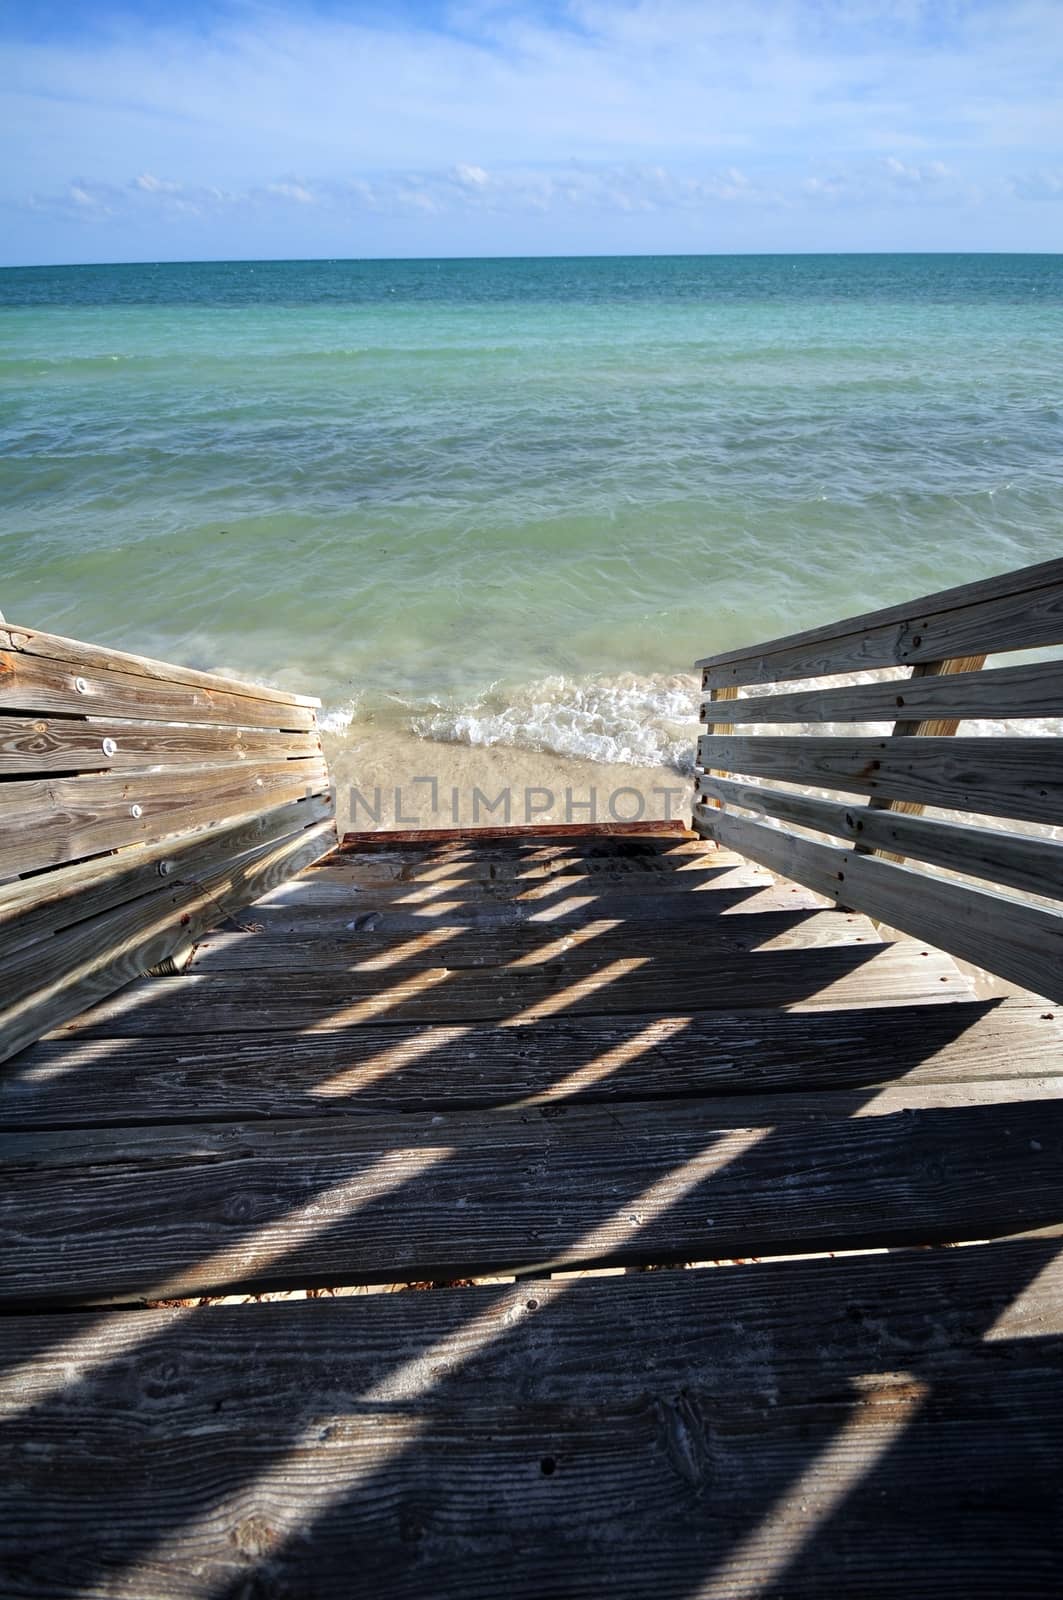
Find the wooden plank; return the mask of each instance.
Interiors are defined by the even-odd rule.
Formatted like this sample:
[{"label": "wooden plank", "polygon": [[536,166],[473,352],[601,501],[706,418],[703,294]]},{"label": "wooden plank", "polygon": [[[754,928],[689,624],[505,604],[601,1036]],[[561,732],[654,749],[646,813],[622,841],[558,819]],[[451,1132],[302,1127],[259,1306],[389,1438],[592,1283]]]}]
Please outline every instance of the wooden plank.
[{"label": "wooden plank", "polygon": [[508,850],[499,845],[487,850],[445,852],[396,850],[392,852],[338,853],[312,871],[310,877],[362,888],[395,883],[416,884],[524,879],[531,882],[568,873],[580,873],[589,862],[593,871],[609,873],[611,862],[617,866],[617,875],[640,869],[653,873],[739,866],[742,859],[708,841],[678,844],[667,850],[599,850],[589,844],[585,847],[548,846],[538,850]]},{"label": "wooden plank", "polygon": [[716,800],[872,847],[1041,896],[1063,897],[1063,842],[996,829],[980,828],[835,802],[773,788],[706,776],[700,782],[701,791]]},{"label": "wooden plank", "polygon": [[522,901],[467,893],[412,903],[396,902],[373,909],[332,889],[324,899],[300,877],[281,893],[264,897],[255,904],[255,925],[275,936],[341,938],[363,933],[416,936],[435,929],[503,930],[525,926],[562,936],[605,920],[621,920],[635,928],[688,926],[692,916],[746,916],[772,911],[825,909],[824,899],[800,885],[775,883],[764,870],[749,865],[731,869],[696,899],[684,895],[634,891],[606,886],[541,901]]},{"label": "wooden plank", "polygon": [[610,918],[559,933],[529,925],[489,930],[447,926],[425,929],[409,938],[375,930],[296,937],[258,929],[245,933],[213,933],[198,945],[190,970],[206,972],[268,970],[403,973],[444,964],[450,969],[523,967],[564,962],[579,952],[597,962],[646,956],[656,963],[689,962],[694,942],[703,958],[716,953],[773,949],[806,950],[855,944],[876,944],[881,941],[869,919],[850,913],[799,908],[739,917],[706,917],[692,914],[689,920],[641,927]]},{"label": "wooden plank", "polygon": [[6,961],[4,1003],[0,1015],[0,1061],[5,1060],[46,1031],[77,1015],[83,1008],[171,956],[269,886],[289,876],[335,845],[335,825],[329,820],[221,864],[200,880],[176,882],[54,934],[45,948],[36,943]]},{"label": "wooden plank", "polygon": [[[711,689],[709,704],[735,701],[738,697],[738,689],[730,684]],[[708,714],[708,731],[720,736],[728,736],[733,734],[734,724],[711,720],[711,710]],[[695,788],[695,801],[698,794]]]},{"label": "wooden plank", "polygon": [[554,841],[625,839],[692,839],[696,837],[682,821],[651,821],[617,823],[494,825],[477,828],[464,827],[432,829],[384,830],[346,833],[339,844],[342,852],[452,844],[477,848],[500,840],[537,845]]},{"label": "wooden plank", "polygon": [[80,669],[122,672],[135,677],[170,684],[177,684],[288,705],[316,708],[321,704],[317,698],[298,695],[267,685],[187,668],[122,651],[78,641],[9,623],[0,626],[0,649],[72,664]]},{"label": "wooden plank", "polygon": [[[323,760],[234,764],[231,768],[187,769],[179,772],[18,780],[0,784],[0,876],[27,873],[136,843],[150,844],[173,834],[214,823],[233,821],[328,788],[328,772]],[[27,817],[35,819],[32,830],[27,827]],[[134,817],[131,807],[138,806],[141,814]]]},{"label": "wooden plank", "polygon": [[644,955],[603,964],[582,949],[541,967],[397,970],[385,983],[378,972],[290,972],[282,985],[273,974],[199,972],[132,986],[121,996],[104,1002],[69,1026],[80,1037],[122,1037],[151,1031],[193,1034],[291,1030],[318,1031],[385,1023],[497,1020],[520,1026],[553,1014],[585,1015],[640,1012],[655,1016],[711,1009],[771,1006],[813,1007],[947,1001],[969,993],[969,984],[950,962],[907,940],[885,945],[855,945],[824,949],[718,953],[707,963],[695,949],[686,961],[655,962]]},{"label": "wooden plank", "polygon": [[31,1046],[0,1077],[0,1125],[14,1131],[55,1127],[401,1112],[799,1092],[891,1085],[977,1084],[1025,1079],[1036,1096],[1048,1094],[1048,1079],[1063,1072],[1063,1022],[1039,1008],[960,998],[951,1003],[784,1012],[771,1010],[680,1012],[666,1018],[626,1015],[551,1018],[514,1030],[489,1024],[373,1027],[303,1034],[270,1032],[214,1036],[136,1035],[122,1039],[52,1039]]},{"label": "wooden plank", "polygon": [[[738,725],[781,723],[800,724],[893,721],[901,716],[917,720],[934,718],[991,720],[1063,717],[1063,662],[1051,661],[938,677],[925,677],[822,688],[814,687],[783,694],[742,696],[735,710]],[[702,721],[712,722],[712,700],[702,703]]]},{"label": "wooden plank", "polygon": [[[834,671],[855,670],[851,665],[819,666],[817,671],[789,671],[795,659],[819,661],[844,658],[863,639],[870,641],[873,652],[882,640],[893,639],[900,649],[920,652],[930,634],[936,634],[926,655],[857,661],[857,667],[889,666],[905,659],[940,659],[973,652],[986,653],[1063,642],[1063,629],[1057,609],[1063,589],[1063,561],[1059,559],[1020,569],[772,640],[709,656],[695,663],[708,672],[706,686],[759,681],[777,681],[788,676],[821,676]],[[759,658],[772,658],[768,676],[749,679],[738,674]],[[960,647],[947,644],[946,636],[976,629],[984,621],[986,637],[971,639]],[[1010,626],[1016,643],[995,642],[990,636],[992,630]],[[717,670],[733,665],[735,670],[727,675]],[[1030,613],[1025,629],[1021,620],[1024,612]],[[1045,632],[1056,637],[1026,637]]]},{"label": "wooden plank", "polygon": [[695,855],[634,857],[562,856],[550,860],[462,859],[451,862],[403,862],[392,857],[378,857],[368,862],[340,854],[308,876],[308,890],[346,892],[352,900],[378,896],[382,905],[421,893],[423,899],[437,892],[480,892],[509,897],[541,897],[582,884],[629,885],[645,892],[695,891],[718,880],[727,863],[722,853],[711,847]]},{"label": "wooden plank", "polygon": [[0,886],[0,960],[35,941],[53,936],[56,932],[158,888],[163,880],[173,883],[204,872],[247,851],[332,816],[332,796],[317,796],[286,803],[231,825],[222,824],[188,836],[178,835],[152,847],[132,846],[122,852],[63,867]]},{"label": "wooden plank", "polygon": [[10,1306],[146,1299],[246,1289],[379,1281],[442,1280],[487,1274],[954,1241],[1063,1227],[1063,1098],[1018,1100],[1006,1105],[951,1103],[952,1089],[911,1087],[868,1098],[863,1092],[794,1098],[653,1104],[382,1118],[340,1117],[298,1122],[128,1128],[8,1135],[0,1139],[0,1302]]},{"label": "wooden plank", "polygon": [[742,881],[742,869],[715,865],[710,854],[682,872],[645,870],[639,862],[588,861],[576,864],[565,862],[559,872],[523,877],[484,876],[474,868],[439,876],[427,875],[412,881],[402,879],[359,885],[338,863],[336,872],[311,873],[299,883],[298,898],[301,904],[350,910],[351,915],[393,910],[430,910],[451,905],[470,908],[512,905],[551,914],[575,899],[588,906],[609,895],[620,894],[660,901],[676,898],[692,902],[697,896],[714,894],[715,886],[737,871],[736,883]]},{"label": "wooden plank", "polygon": [[1034,593],[1013,595],[986,605],[934,615],[923,615],[915,621],[850,635],[830,644],[814,644],[771,655],[762,655],[729,665],[704,668],[705,685],[766,683],[907,665],[971,654],[989,654],[1050,646],[1063,642],[1063,580]]},{"label": "wooden plank", "polygon": [[893,863],[801,839],[777,828],[706,808],[695,820],[724,844],[848,906],[1048,998],[1063,999],[1063,915],[1007,897],[927,875]]},{"label": "wooden plank", "polygon": [[0,649],[0,711],[123,718],[135,720],[270,727],[304,731],[316,728],[316,715],[311,707],[239,693],[240,683],[222,679],[227,689],[205,688],[96,667]]},{"label": "wooden plank", "polygon": [[790,737],[768,736],[722,738],[702,735],[698,745],[698,766],[891,799],[1053,824],[1063,824],[1063,738],[918,738]]},{"label": "wooden plank", "polygon": [[51,773],[126,771],[184,766],[230,765],[239,761],[276,761],[320,756],[321,744],[316,733],[138,724],[109,720],[0,716],[0,772],[3,776]]},{"label": "wooden plank", "polygon": [[1056,1473],[1063,1435],[1059,1282],[1046,1244],[1005,1242],[973,1249],[629,1277],[241,1307],[8,1318],[4,1334],[16,1374],[0,1397],[5,1500],[0,1526],[0,1562],[21,1600],[274,1593],[341,1600],[352,1596],[352,1551],[364,1593],[459,1600],[504,1594],[523,1600],[609,1594],[627,1600],[750,1595],[1053,1596],[1061,1557]]}]

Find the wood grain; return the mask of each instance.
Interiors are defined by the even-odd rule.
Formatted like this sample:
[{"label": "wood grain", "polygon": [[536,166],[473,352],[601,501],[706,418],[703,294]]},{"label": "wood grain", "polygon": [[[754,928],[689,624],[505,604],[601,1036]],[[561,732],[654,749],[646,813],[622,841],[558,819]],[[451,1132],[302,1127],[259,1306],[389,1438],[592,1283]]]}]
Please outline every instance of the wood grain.
[{"label": "wood grain", "polygon": [[383,1118],[339,1117],[301,1122],[107,1129],[3,1136],[0,1140],[0,1302],[11,1305],[127,1300],[228,1290],[378,1281],[441,1280],[492,1273],[941,1242],[1063,1226],[1063,1098],[1019,1099],[997,1106],[981,1084],[974,1106],[962,1086],[904,1087],[869,1098],[863,1093],[596,1107]]},{"label": "wood grain", "polygon": [[[324,761],[236,763],[231,767],[129,775],[110,774],[16,780],[0,785],[0,874],[25,874],[136,843],[149,844],[196,828],[255,815],[276,805],[328,790],[328,773]],[[140,806],[140,816],[134,816],[131,807]]]},{"label": "wood grain", "polygon": [[326,934],[296,938],[257,928],[252,932],[215,932],[207,935],[197,948],[192,970],[207,972],[282,970],[292,972],[374,972],[396,976],[427,967],[469,968],[530,967],[587,957],[589,971],[618,958],[643,956],[657,963],[689,962],[694,941],[705,959],[722,952],[811,949],[861,944],[876,945],[881,942],[870,920],[852,913],[802,910],[766,912],[739,917],[706,917],[693,914],[687,923],[637,924],[607,919],[557,934],[548,929],[524,925],[486,930],[473,927],[433,927],[405,939],[374,929],[342,935]]},{"label": "wood grain", "polygon": [[237,761],[270,761],[320,757],[321,745],[315,731],[301,733],[219,727],[190,727],[96,719],[28,717],[0,714],[0,771],[6,776],[66,772],[94,772],[148,770],[187,766],[227,765]]},{"label": "wood grain", "polygon": [[184,683],[173,683],[136,674],[70,660],[54,660],[9,649],[0,649],[0,708],[5,712],[34,712],[50,715],[113,717],[136,720],[264,727],[306,731],[316,728],[315,711],[309,706],[244,694],[238,681],[219,679],[226,686],[206,688]]},{"label": "wood grain", "polygon": [[33,942],[160,887],[161,882],[202,875],[229,858],[333,816],[332,796],[322,795],[291,801],[234,824],[221,823],[190,835],[177,835],[152,846],[129,846],[117,853],[72,864],[0,886],[0,960]]},{"label": "wood grain", "polygon": [[995,829],[981,828],[820,799],[770,787],[706,776],[700,782],[701,792],[725,803],[884,850],[1040,896],[1063,897],[1063,842]]},{"label": "wood grain", "polygon": [[987,654],[1063,643],[1063,561],[1055,560],[808,630],[775,640],[717,654],[699,661],[706,688],[776,681],[916,663],[971,654]]},{"label": "wood grain", "polygon": [[195,938],[266,888],[299,871],[301,867],[335,845],[335,826],[328,820],[215,866],[200,879],[182,878],[54,934],[45,946],[32,944],[6,960],[4,1000],[0,1015],[0,1061],[5,1060],[49,1029],[57,1027],[103,995],[110,994],[140,974],[180,952]]},{"label": "wood grain", "polygon": [[[737,724],[891,722],[902,716],[918,720],[932,718],[993,720],[1056,717],[1063,716],[1063,662],[1052,661],[950,675],[944,678],[916,678],[830,687],[814,687],[777,695],[753,695],[740,698],[734,710]],[[707,700],[702,704],[702,721],[713,722],[713,701]]]},{"label": "wood grain", "polygon": [[909,940],[878,946],[853,945],[826,949],[720,953],[707,963],[696,952],[684,963],[637,956],[606,964],[579,950],[546,965],[526,968],[427,968],[404,974],[291,971],[281,984],[274,973],[192,973],[152,984],[137,984],[113,1000],[105,1000],[72,1024],[80,1037],[123,1036],[152,1031],[178,1033],[245,1033],[280,1028],[307,1031],[409,1022],[499,1020],[517,1025],[554,1014],[665,1013],[767,1006],[813,1007],[947,1001],[970,991],[952,962]]},{"label": "wood grain", "polygon": [[183,685],[226,694],[237,694],[246,698],[309,708],[320,707],[318,698],[297,695],[269,686],[192,669],[130,653],[86,643],[7,623],[0,626],[0,649],[67,663],[78,669],[113,671],[154,682]]},{"label": "wood grain", "polygon": [[673,1016],[619,1015],[552,1018],[514,1030],[493,1024],[367,1026],[308,1034],[282,1030],[215,1035],[158,1034],[44,1040],[23,1053],[0,1076],[0,1125],[10,1129],[284,1117],[512,1106],[539,1100],[547,1104],[661,1099],[911,1084],[1003,1082],[1017,1077],[1041,1082],[1063,1073],[1063,1023],[1040,1008],[960,998],[949,1005],[919,1004],[846,1009],[677,1011]]},{"label": "wood grain", "polygon": [[[483,1600],[505,1591],[521,1600],[614,1594],[624,1600],[765,1592],[818,1600],[823,1594],[1045,1599],[1054,1593],[1061,1552],[1057,1462],[1062,1445],[1060,1291],[1045,1244],[1001,1243],[976,1249],[328,1301],[176,1311],[8,1318],[5,1339],[23,1378],[0,1429],[5,1488],[0,1544],[6,1591],[23,1599],[266,1594],[349,1598],[356,1550],[359,1587],[380,1596]],[[1008,1338],[985,1340],[997,1319],[1007,1321]]]},{"label": "wood grain", "polygon": [[1049,824],[1063,824],[1063,738],[875,738],[810,736],[798,738],[770,736],[722,738],[704,735],[699,741],[698,765],[886,799],[906,801]]}]

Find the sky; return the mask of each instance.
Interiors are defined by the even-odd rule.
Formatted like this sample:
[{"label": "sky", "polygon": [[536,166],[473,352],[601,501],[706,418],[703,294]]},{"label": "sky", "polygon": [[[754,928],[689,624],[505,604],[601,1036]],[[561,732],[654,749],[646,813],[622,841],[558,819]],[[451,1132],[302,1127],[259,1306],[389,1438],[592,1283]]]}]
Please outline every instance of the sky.
[{"label": "sky", "polygon": [[40,0],[0,0],[0,264],[275,258],[919,250],[1063,251],[1063,0],[399,0],[227,0]]}]

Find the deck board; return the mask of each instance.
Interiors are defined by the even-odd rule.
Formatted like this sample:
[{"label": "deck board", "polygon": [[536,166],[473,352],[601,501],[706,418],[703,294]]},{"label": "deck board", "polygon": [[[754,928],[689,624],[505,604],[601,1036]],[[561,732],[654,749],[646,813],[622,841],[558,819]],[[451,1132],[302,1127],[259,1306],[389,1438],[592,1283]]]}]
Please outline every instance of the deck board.
[{"label": "deck board", "polygon": [[787,1006],[796,1008],[947,1002],[970,994],[969,984],[949,959],[913,941],[749,950],[726,948],[702,953],[691,940],[683,956],[655,957],[633,937],[624,955],[599,954],[592,939],[551,955],[546,962],[526,965],[447,967],[442,945],[435,965],[368,970],[308,970],[306,962],[285,972],[283,984],[271,972],[195,970],[187,975],[132,984],[55,1032],[80,1037],[117,1037],[148,1032],[236,1033],[283,1028],[301,1032],[353,1027],[359,1024],[496,1020],[518,1025],[553,1014],[590,1015]]},{"label": "deck board", "polygon": [[963,998],[953,1003],[792,1011],[678,1011],[670,1016],[619,1015],[574,1018],[563,1015],[521,1027],[519,1039],[499,1024],[357,1026],[302,1035],[281,1030],[222,1035],[176,1034],[43,1041],[25,1053],[0,1082],[0,1128],[81,1126],[262,1117],[306,1117],[344,1113],[498,1107],[535,1101],[623,1101],[873,1086],[902,1079],[912,1084],[1030,1079],[1063,1073],[1063,1023],[1036,1007]]},{"label": "deck board", "polygon": [[[1054,1592],[1063,1547],[1058,1466],[1063,1446],[1063,1330],[1058,1263],[1044,1243],[1002,1243],[985,1248],[366,1299],[8,1321],[7,1357],[28,1375],[0,1397],[0,1457],[6,1467],[0,1550],[9,1594],[29,1600],[82,1596],[246,1595],[516,1597],[779,1594],[1046,1596]],[[36,1449],[24,1451],[17,1412],[33,1406]]]},{"label": "deck board", "polygon": [[450,968],[540,964],[573,955],[578,948],[599,959],[647,954],[660,963],[689,961],[692,943],[709,959],[717,953],[773,949],[810,949],[855,944],[879,945],[882,941],[870,920],[857,914],[800,909],[729,918],[702,918],[695,911],[686,922],[639,927],[619,919],[599,919],[557,934],[538,926],[486,930],[444,923],[409,937],[396,937],[376,927],[357,933],[294,937],[272,931],[214,933],[200,941],[190,970],[201,972],[279,969],[286,971],[381,971],[445,965]]},{"label": "deck board", "polygon": [[0,1138],[0,1303],[132,1300],[257,1288],[465,1276],[975,1239],[1063,1224],[1063,1080],[1054,1079],[1045,1093],[1014,1079],[997,1105],[987,1086],[906,1086],[887,1091],[580,1107],[553,1105],[522,1111],[368,1117],[114,1129],[10,1135]]}]

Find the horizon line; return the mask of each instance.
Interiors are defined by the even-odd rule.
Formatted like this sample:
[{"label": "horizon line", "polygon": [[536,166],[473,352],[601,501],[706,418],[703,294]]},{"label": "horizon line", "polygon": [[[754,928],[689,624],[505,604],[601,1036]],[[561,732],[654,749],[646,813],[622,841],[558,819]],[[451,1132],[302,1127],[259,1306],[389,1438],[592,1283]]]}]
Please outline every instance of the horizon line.
[{"label": "horizon line", "polygon": [[939,249],[905,250],[812,250],[796,249],[768,251],[657,251],[528,253],[378,256],[353,256],[327,255],[298,257],[264,256],[181,257],[165,259],[151,256],[119,260],[0,263],[0,272],[74,270],[94,268],[248,265],[353,265],[429,263],[460,263],[517,261],[722,260],[789,259],[796,256],[809,259],[925,257],[1061,257],[1063,250]]}]

